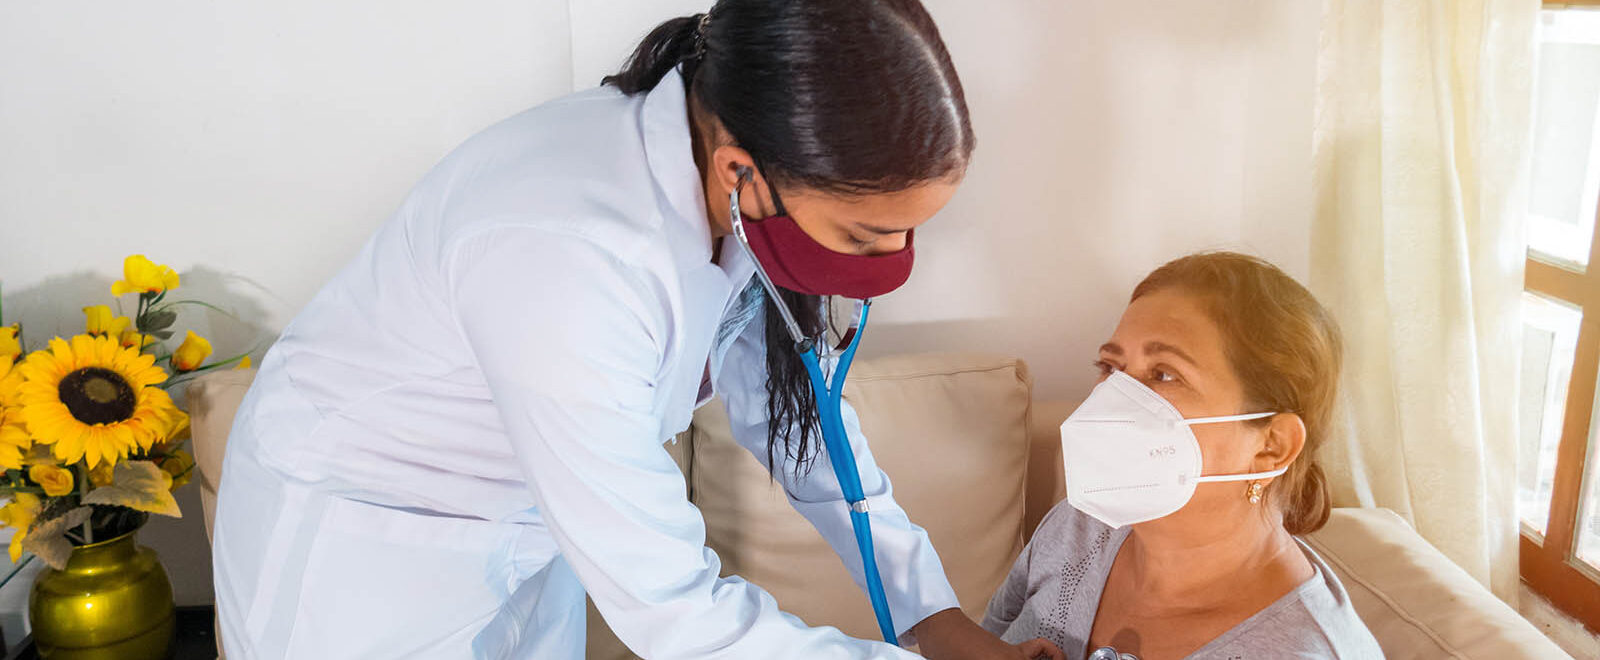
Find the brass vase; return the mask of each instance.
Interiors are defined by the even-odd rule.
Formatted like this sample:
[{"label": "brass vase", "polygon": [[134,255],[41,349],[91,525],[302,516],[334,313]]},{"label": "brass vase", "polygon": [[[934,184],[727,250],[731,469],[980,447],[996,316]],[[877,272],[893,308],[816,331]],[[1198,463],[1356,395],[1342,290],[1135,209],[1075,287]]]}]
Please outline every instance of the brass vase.
[{"label": "brass vase", "polygon": [[34,642],[41,657],[56,660],[154,660],[168,658],[175,634],[175,611],[171,584],[154,550],[135,544],[135,530],[108,540],[75,548],[65,570],[45,569],[33,585],[28,604]]}]

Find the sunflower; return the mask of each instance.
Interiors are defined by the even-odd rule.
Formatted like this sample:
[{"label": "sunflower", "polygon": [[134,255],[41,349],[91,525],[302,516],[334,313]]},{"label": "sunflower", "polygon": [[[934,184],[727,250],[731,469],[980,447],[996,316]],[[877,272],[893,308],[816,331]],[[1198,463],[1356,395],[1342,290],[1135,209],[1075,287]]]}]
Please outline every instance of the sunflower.
[{"label": "sunflower", "polygon": [[0,468],[9,469],[20,469],[23,464],[23,452],[33,444],[21,421],[20,390],[23,381],[19,370],[14,368],[11,359],[0,355]]},{"label": "sunflower", "polygon": [[115,338],[78,335],[69,342],[60,338],[52,339],[49,349],[34,352],[19,367],[24,379],[21,389],[21,418],[36,442],[53,445],[54,457],[68,465],[85,459],[91,469],[102,463],[115,463],[136,450],[147,450],[173,427],[179,412],[166,392],[153,386],[167,380],[167,372],[154,365],[154,357],[120,345]]}]

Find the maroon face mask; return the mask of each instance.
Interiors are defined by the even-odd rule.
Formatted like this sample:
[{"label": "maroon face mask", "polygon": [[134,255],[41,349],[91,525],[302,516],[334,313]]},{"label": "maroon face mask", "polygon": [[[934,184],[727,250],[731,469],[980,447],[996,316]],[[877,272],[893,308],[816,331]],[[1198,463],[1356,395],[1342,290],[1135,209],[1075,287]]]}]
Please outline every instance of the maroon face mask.
[{"label": "maroon face mask", "polygon": [[894,252],[875,255],[858,255],[835,252],[815,241],[785,212],[774,191],[774,201],[779,214],[757,221],[739,212],[737,190],[731,196],[731,211],[735,218],[735,233],[741,235],[761,268],[775,285],[799,293],[814,295],[835,295],[858,299],[877,297],[897,289],[908,280],[914,261],[913,232],[907,232],[905,247]]}]

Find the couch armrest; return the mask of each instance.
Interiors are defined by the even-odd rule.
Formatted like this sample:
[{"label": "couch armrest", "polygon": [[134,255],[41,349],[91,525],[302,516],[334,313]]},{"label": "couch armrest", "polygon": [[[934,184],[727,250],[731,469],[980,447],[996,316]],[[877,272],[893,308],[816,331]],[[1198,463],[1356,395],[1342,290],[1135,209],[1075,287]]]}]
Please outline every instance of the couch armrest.
[{"label": "couch armrest", "polygon": [[1441,658],[1544,659],[1569,657],[1542,633],[1416,533],[1400,516],[1386,509],[1335,508],[1326,527],[1305,538],[1333,569],[1349,593],[1351,602],[1390,660]]}]

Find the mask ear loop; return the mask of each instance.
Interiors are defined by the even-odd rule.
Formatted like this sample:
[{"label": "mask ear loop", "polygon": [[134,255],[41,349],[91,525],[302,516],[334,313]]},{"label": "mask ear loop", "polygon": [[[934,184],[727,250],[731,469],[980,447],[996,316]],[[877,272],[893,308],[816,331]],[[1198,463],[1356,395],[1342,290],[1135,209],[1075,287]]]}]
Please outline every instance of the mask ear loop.
[{"label": "mask ear loop", "polygon": [[1274,470],[1251,473],[1223,475],[1210,475],[1194,477],[1192,481],[1196,483],[1203,483],[1256,480],[1274,478],[1285,474],[1288,466]]},{"label": "mask ear loop", "polygon": [[[1238,474],[1198,476],[1192,479],[1197,483],[1202,483],[1255,480],[1273,478],[1283,475],[1288,470],[1288,466],[1272,470],[1260,472]],[[1275,416],[1280,413],[1267,412],[1213,417],[1187,419],[1183,420],[1184,425],[1206,424],[1261,419]]]},{"label": "mask ear loop", "polygon": [[[789,215],[783,202],[775,186],[769,178],[767,184],[770,196],[774,206],[774,216],[787,216]],[[752,155],[755,165],[756,170],[766,172],[770,171],[762,165],[761,161]],[[750,168],[746,167],[744,171],[748,172]],[[753,175],[751,179],[753,182]]]},{"label": "mask ear loop", "polygon": [[1180,421],[1186,425],[1208,424],[1238,421],[1246,421],[1271,417],[1275,416],[1280,413],[1272,412],[1262,412],[1223,416],[1196,418],[1186,418]]},{"label": "mask ear loop", "polygon": [[740,202],[740,191],[746,182],[753,180],[753,171],[747,167],[741,167],[738,172],[738,180],[730,195],[730,218],[734,235],[737,241],[754,266],[755,273],[769,297],[775,304],[795,345],[797,351],[802,352],[810,351],[814,344],[801,330],[792,312],[781,297],[778,289],[766,272],[750,245],[746,234]]},{"label": "mask ear loop", "polygon": [[[775,301],[789,333],[796,343],[797,350],[802,352],[811,350],[817,343],[804,336],[792,312],[779,294],[776,286],[772,282],[749,245],[739,201],[740,191],[745,183],[753,181],[754,170],[747,166],[741,166],[738,171],[738,181],[730,196],[730,215],[737,240],[755,265],[757,274],[769,296]],[[857,310],[836,347],[823,338],[822,345],[826,357],[845,351],[854,343],[862,319],[871,303],[870,299],[853,300]],[[768,186],[776,216],[789,216],[776,188],[769,181]],[[824,312],[827,317],[824,325],[831,327],[832,308],[830,302],[824,305]]]},{"label": "mask ear loop", "polygon": [[[828,341],[825,334],[820,340],[824,358],[832,357],[845,351],[851,346],[859,327],[864,308],[871,305],[869,300],[852,299],[855,305],[855,312],[847,329],[840,336],[839,340],[836,344]],[[792,218],[788,212],[775,185],[768,179],[767,185],[774,208],[775,216]],[[833,309],[830,295],[830,300],[824,302],[824,332],[833,328]],[[756,159],[756,168],[763,171],[767,169]]]}]

